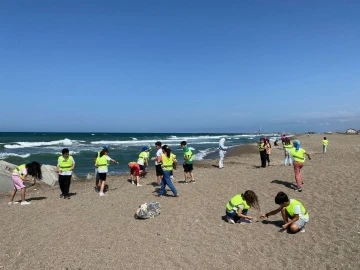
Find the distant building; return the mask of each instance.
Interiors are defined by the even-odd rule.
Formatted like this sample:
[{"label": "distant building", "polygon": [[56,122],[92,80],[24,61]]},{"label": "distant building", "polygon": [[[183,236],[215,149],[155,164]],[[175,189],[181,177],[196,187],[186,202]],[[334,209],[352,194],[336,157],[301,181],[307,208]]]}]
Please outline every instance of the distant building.
[{"label": "distant building", "polygon": [[347,128],[346,133],[348,133],[354,134],[358,133],[358,131],[352,128],[348,129]]}]

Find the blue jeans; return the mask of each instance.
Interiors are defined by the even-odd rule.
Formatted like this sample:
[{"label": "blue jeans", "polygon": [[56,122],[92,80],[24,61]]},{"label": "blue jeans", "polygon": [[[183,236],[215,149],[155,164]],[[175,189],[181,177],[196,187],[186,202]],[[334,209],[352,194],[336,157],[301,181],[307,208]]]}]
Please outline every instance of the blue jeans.
[{"label": "blue jeans", "polygon": [[161,187],[159,193],[160,196],[164,195],[166,190],[165,191],[166,184],[169,187],[172,192],[173,192],[174,196],[177,196],[177,191],[171,180],[170,175],[171,177],[171,171],[168,171],[164,170],[163,173],[163,177],[161,183]]},{"label": "blue jeans", "polygon": [[[233,219],[235,222],[239,220],[240,218],[238,216],[236,211],[230,212],[229,213],[226,209],[226,216]],[[247,215],[248,210],[243,210],[242,213],[243,215]]]},{"label": "blue jeans", "polygon": [[285,166],[289,163],[290,166],[291,164],[292,166],[293,162],[292,158],[290,154],[290,151],[286,150],[285,151],[285,158],[284,162]]}]

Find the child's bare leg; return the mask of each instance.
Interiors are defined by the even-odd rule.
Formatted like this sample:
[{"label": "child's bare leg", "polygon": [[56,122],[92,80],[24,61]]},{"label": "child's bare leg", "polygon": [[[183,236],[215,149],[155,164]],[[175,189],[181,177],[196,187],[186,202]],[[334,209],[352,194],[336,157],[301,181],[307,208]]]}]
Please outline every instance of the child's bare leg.
[{"label": "child's bare leg", "polygon": [[26,188],[22,188],[21,191],[21,200],[22,202],[25,201]]},{"label": "child's bare leg", "polygon": [[100,192],[100,193],[104,193],[104,189],[105,187],[106,181],[101,181]]},{"label": "child's bare leg", "polygon": [[15,196],[17,191],[16,189],[15,189],[11,191],[10,198],[9,202],[13,202]]}]

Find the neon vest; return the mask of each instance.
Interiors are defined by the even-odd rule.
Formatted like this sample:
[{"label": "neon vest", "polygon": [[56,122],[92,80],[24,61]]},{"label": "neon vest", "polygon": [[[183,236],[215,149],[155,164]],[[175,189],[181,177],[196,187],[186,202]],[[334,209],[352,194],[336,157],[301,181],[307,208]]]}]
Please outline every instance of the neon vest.
[{"label": "neon vest", "polygon": [[187,159],[186,163],[188,164],[192,164],[193,160],[193,155],[192,151],[188,148],[185,149],[187,149],[184,153],[184,158],[188,158]]},{"label": "neon vest", "polygon": [[145,158],[147,157],[147,153],[145,151],[140,153],[138,158],[138,162],[144,162]]},{"label": "neon vest", "polygon": [[13,173],[17,173],[20,177],[21,178],[22,178],[23,180],[24,176],[23,174],[20,174],[20,171],[25,168],[26,168],[26,164],[21,164],[23,165],[20,165],[13,170]]},{"label": "neon vest", "polygon": [[108,155],[104,155],[101,157],[99,156],[96,161],[96,163],[98,167],[97,167],[99,170],[106,169],[108,165],[107,156]]},{"label": "neon vest", "polygon": [[296,148],[292,148],[290,152],[291,156],[293,157],[294,161],[298,162],[302,162],[302,164],[305,160],[305,150],[301,148],[297,151]]},{"label": "neon vest", "polygon": [[261,143],[258,145],[259,151],[263,151],[266,149],[264,148],[265,144],[263,143]]},{"label": "neon vest", "polygon": [[296,205],[300,205],[302,214],[306,216],[307,217],[309,217],[309,215],[306,210],[302,203],[294,199],[292,199],[291,198],[290,203],[287,207],[285,207],[287,212],[292,219],[295,215],[295,207]]},{"label": "neon vest", "polygon": [[288,150],[294,147],[293,146],[292,144],[287,144],[289,145],[284,144],[284,148]]},{"label": "neon vest", "polygon": [[323,145],[326,146],[328,145],[328,140],[323,140]]},{"label": "neon vest", "polygon": [[162,165],[164,170],[168,171],[172,171],[173,169],[173,165],[174,161],[173,160],[174,156],[175,155],[171,154],[169,159],[165,154],[162,154]]},{"label": "neon vest", "polygon": [[236,212],[240,209],[240,205],[242,205],[244,206],[243,210],[248,210],[250,207],[247,203],[243,198],[242,195],[238,194],[239,195],[236,195],[226,204],[226,208],[229,212],[233,211],[237,211]]},{"label": "neon vest", "polygon": [[71,170],[73,163],[73,159],[70,155],[66,160],[63,156],[61,156],[58,158],[58,162],[60,170],[64,172],[68,171],[72,171]]}]

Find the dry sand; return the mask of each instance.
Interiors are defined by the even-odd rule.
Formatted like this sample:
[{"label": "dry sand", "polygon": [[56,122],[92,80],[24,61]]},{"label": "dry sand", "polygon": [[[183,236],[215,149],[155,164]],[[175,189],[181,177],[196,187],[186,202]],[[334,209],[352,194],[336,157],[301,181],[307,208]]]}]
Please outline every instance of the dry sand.
[{"label": "dry sand", "polygon": [[[271,155],[272,165],[264,170],[255,167],[261,163],[255,146],[240,147],[231,152],[225,160],[225,168],[221,170],[213,166],[218,161],[205,161],[195,165],[196,184],[179,184],[183,179],[182,170],[175,171],[175,183],[181,198],[165,197],[156,199],[153,195],[155,188],[150,184],[155,177],[152,172],[139,188],[130,184],[125,176],[109,178],[110,191],[107,197],[100,197],[93,190],[93,182],[75,182],[70,189],[78,194],[69,200],[59,199],[59,190],[40,187],[29,189],[27,197],[33,199],[30,206],[6,206],[8,195],[0,195],[1,210],[0,255],[0,269],[231,269],[360,269],[360,215],[359,186],[360,136],[338,135],[327,135],[330,142],[327,155],[322,154],[321,135],[301,136],[302,145],[312,156],[312,161],[307,160],[303,172],[304,184],[302,193],[298,193],[286,186],[294,181],[293,168],[283,166],[283,150],[274,147]],[[260,199],[262,211],[266,212],[276,208],[274,197],[280,190],[304,203],[310,214],[310,220],[305,233],[291,234],[278,232],[281,219],[280,215],[270,217],[265,224],[259,218],[251,225],[231,225],[223,221],[226,202],[234,195],[248,189],[254,190]],[[162,204],[162,215],[150,220],[136,220],[132,217],[138,205],[155,199]],[[250,209],[249,214],[257,218],[258,212]]]}]

